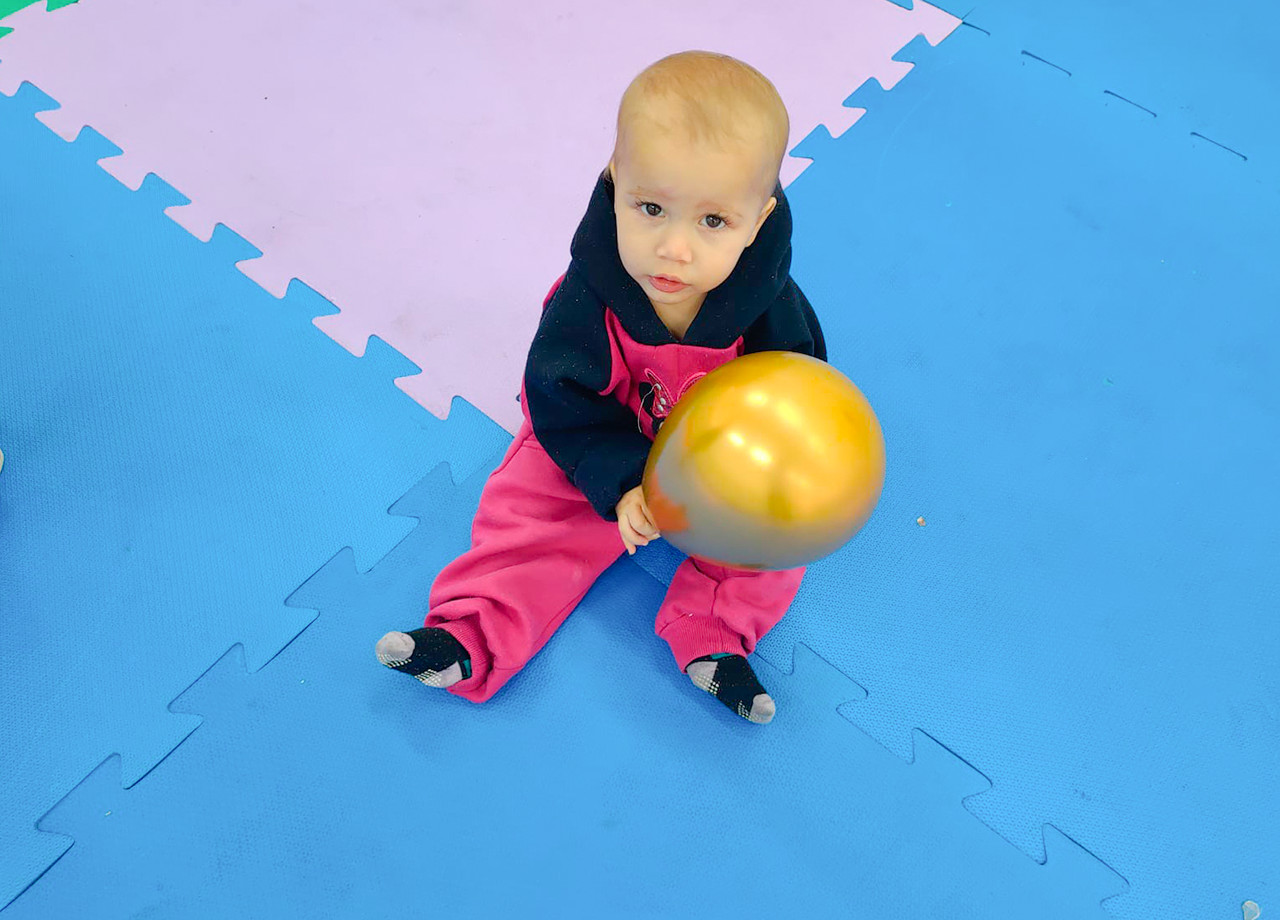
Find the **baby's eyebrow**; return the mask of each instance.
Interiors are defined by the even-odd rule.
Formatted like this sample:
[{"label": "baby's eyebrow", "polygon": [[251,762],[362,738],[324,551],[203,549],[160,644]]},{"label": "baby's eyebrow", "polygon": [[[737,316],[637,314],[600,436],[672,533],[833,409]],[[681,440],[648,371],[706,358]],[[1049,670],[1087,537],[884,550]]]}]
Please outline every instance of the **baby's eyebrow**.
[{"label": "baby's eyebrow", "polygon": [[672,197],[671,191],[661,189],[655,190],[639,187],[633,187],[630,192],[631,195],[640,196],[644,196],[661,198],[663,197],[667,198]]}]

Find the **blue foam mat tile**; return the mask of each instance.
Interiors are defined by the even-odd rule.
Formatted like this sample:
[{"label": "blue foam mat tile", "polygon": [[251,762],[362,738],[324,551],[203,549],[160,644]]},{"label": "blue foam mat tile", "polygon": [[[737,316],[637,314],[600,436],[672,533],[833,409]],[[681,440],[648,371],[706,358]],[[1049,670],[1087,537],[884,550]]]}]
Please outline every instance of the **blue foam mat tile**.
[{"label": "blue foam mat tile", "polygon": [[10,907],[7,916],[197,917],[210,915],[326,918],[402,913],[428,897],[435,911],[483,915],[689,917],[714,909],[737,916],[889,916],[904,909],[926,917],[1102,917],[1089,866],[1062,860],[1066,874],[1037,865],[964,811],[960,799],[988,785],[982,776],[942,746],[921,734],[914,763],[904,761],[854,727],[838,710],[866,698],[865,689],[799,643],[780,669],[762,661],[761,674],[780,704],[769,727],[752,726],[688,683],[651,627],[664,587],[626,558],[610,569],[535,660],[490,702],[477,707],[380,667],[371,648],[382,631],[420,623],[428,584],[464,540],[485,477],[481,470],[459,484],[437,467],[399,505],[433,513],[370,571],[361,573],[346,552],[338,554],[289,599],[320,611],[318,618],[270,667],[250,677],[235,648],[173,705],[205,721],[147,782],[122,790],[107,765],[50,813],[40,826],[84,841]]},{"label": "blue foam mat tile", "polygon": [[31,117],[54,102],[28,85],[12,98],[0,98],[0,442],[7,458],[0,482],[0,764],[5,796],[0,822],[0,906],[40,875],[64,841],[30,845],[36,820],[109,754],[121,754],[121,781],[132,786],[195,728],[196,718],[167,712],[165,707],[234,643],[242,644],[250,670],[264,665],[313,620],[314,612],[285,607],[285,597],[344,545],[366,569],[415,526],[412,519],[385,514],[387,507],[430,467],[446,458],[462,471],[476,468],[510,437],[469,406],[459,406],[447,423],[436,420],[394,387],[393,379],[417,368],[380,342],[357,360],[310,324],[322,299],[297,283],[282,302],[267,295],[232,267],[258,250],[224,227],[203,244],[162,216],[163,207],[186,200],[154,176],[132,193],[94,164],[117,149],[90,130],[67,145]]},{"label": "blue foam mat tile", "polygon": [[869,690],[852,719],[900,756],[910,756],[912,728],[921,726],[989,777],[994,788],[965,801],[968,809],[1034,859],[1046,858],[1043,826],[1051,823],[1129,881],[1130,891],[1106,903],[1116,917],[1229,915],[1250,897],[1265,911],[1277,888],[1280,836],[1237,832],[1280,822],[1280,794],[1267,766],[1280,758],[1279,632],[1272,614],[1280,597],[1280,497],[1266,485],[1280,432],[1280,388],[1271,344],[1280,339],[1279,191],[1264,172],[1211,146],[1183,143],[1135,107],[1083,91],[1066,75],[963,27],[918,62],[891,94],[865,87],[854,97],[868,112],[845,137],[825,143],[790,191],[797,224],[793,271],[823,319],[832,360],[866,392],[885,427],[889,473],[877,515],[847,549],[811,567],[793,612],[760,644],[766,658],[805,640]]},{"label": "blue foam mat tile", "polygon": [[[815,161],[836,140],[826,126],[819,124],[789,151],[791,156]],[[875,77],[866,80],[843,100],[842,107],[865,110],[875,107],[877,101],[889,92]],[[892,56],[895,61],[915,65],[921,56],[928,55],[935,48],[924,35],[917,35]],[[912,74],[910,70],[894,86],[895,90],[902,86],[903,80],[912,80]]]},{"label": "blue foam mat tile", "polygon": [[637,548],[637,552],[632,558],[635,564],[665,585],[669,584],[686,555],[662,538],[646,546]]},{"label": "blue foam mat tile", "polygon": [[1024,51],[1061,69],[1095,94],[1112,93],[1154,113],[1185,139],[1195,132],[1241,155],[1280,180],[1280,99],[1274,90],[1280,83],[1280,59],[1274,52],[1275,35],[1280,31],[1280,5],[1263,3],[1210,5],[1162,0],[1128,0],[1122,4],[1105,0],[1077,0],[1059,4],[1028,3],[1015,0],[980,0],[976,3],[940,5],[990,34],[993,40],[1016,53]]}]

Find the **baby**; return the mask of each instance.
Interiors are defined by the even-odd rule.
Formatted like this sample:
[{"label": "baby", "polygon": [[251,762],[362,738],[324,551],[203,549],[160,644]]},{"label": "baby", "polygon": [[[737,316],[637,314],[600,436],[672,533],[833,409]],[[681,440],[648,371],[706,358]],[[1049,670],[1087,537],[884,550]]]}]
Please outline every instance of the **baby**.
[{"label": "baby", "polygon": [[[570,266],[549,293],[527,361],[522,392],[524,423],[500,464],[487,481],[473,525],[472,548],[441,571],[430,592],[424,628],[385,634],[375,648],[382,664],[477,703],[488,699],[532,658],[623,550],[630,554],[659,536],[639,485],[652,440],[680,397],[704,374],[744,353],[786,349],[826,359],[823,335],[812,308],[790,276],[792,218],[777,177],[789,135],[788,114],[773,85],[755,69],[728,56],[688,51],[665,58],[643,71],[626,90],[618,112],[615,148],[572,241]],[[753,723],[770,722],[776,706],[746,660],[762,636],[782,618],[799,588],[804,569],[749,573],[690,558],[681,563],[657,615],[656,630],[692,682]]]}]

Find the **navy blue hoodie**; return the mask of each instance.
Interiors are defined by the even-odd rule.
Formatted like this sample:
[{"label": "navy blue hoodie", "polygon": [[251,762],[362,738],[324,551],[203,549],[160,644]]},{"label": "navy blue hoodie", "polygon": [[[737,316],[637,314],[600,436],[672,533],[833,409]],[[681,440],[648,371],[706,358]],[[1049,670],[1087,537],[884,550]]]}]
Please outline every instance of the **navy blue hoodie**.
[{"label": "navy blue hoodie", "polygon": [[[778,203],[749,248],[745,249],[731,275],[708,295],[683,339],[678,341],[661,320],[640,285],[626,273],[618,251],[613,182],[606,171],[597,184],[571,245],[571,261],[565,276],[548,301],[528,355],[524,380],[525,407],[536,439],[603,518],[616,521],[615,506],[623,495],[640,484],[647,456],[661,419],[639,420],[637,408],[652,411],[653,385],[641,382],[633,386],[630,400],[617,384],[629,372],[639,375],[639,369],[618,367],[631,353],[664,354],[682,350],[721,356],[717,364],[736,355],[764,351],[793,351],[827,360],[824,337],[814,310],[790,275],[792,216],[780,185],[774,193]],[[669,395],[659,394],[663,416],[686,387]]]}]

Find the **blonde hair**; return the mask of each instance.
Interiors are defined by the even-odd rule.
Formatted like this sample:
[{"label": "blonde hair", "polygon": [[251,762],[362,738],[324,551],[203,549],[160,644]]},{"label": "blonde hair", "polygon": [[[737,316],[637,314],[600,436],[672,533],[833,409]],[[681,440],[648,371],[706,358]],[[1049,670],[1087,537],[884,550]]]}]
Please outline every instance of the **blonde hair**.
[{"label": "blonde hair", "polygon": [[769,172],[767,194],[772,192],[789,139],[789,115],[774,85],[754,67],[727,55],[704,51],[687,51],[669,55],[646,68],[631,83],[624,93],[618,111],[614,158],[618,157],[627,135],[640,122],[664,131],[680,130],[692,141],[722,144],[729,142],[762,144]]}]

